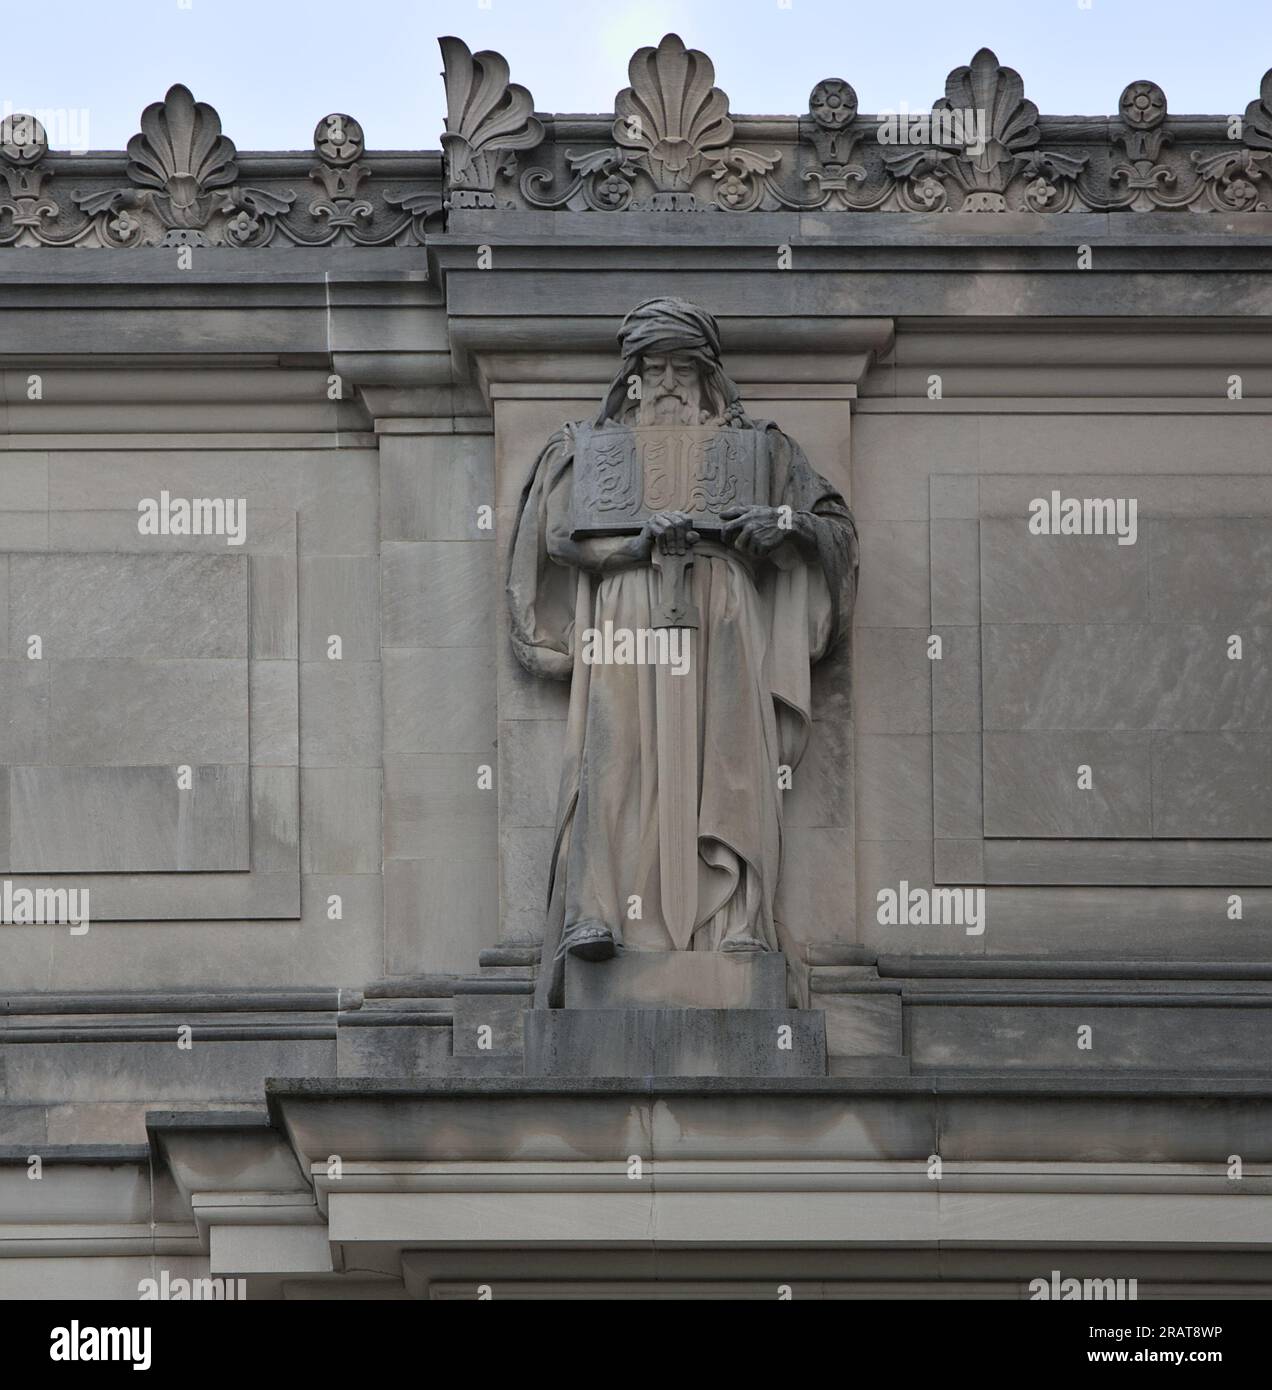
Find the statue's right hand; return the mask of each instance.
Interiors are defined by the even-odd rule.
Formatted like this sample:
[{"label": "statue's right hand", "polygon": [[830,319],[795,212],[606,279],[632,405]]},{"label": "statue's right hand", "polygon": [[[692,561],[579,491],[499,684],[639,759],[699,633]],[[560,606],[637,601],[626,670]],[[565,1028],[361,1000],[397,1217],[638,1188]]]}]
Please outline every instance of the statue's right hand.
[{"label": "statue's right hand", "polygon": [[650,551],[655,540],[661,552],[667,555],[684,555],[688,549],[697,544],[700,539],[699,533],[692,528],[691,518],[685,512],[669,512],[654,515],[642,530],[642,538],[648,532],[650,539]]}]

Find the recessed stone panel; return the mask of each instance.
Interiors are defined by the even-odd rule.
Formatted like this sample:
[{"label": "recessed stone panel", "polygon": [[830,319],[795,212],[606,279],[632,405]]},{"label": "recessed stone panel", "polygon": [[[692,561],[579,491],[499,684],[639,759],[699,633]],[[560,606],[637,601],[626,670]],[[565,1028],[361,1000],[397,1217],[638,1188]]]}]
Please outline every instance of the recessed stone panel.
[{"label": "recessed stone panel", "polygon": [[1155,621],[1191,621],[1230,624],[1269,624],[1272,620],[1272,525],[1267,517],[1204,517],[1152,518],[1146,530],[1151,570],[1151,615]]},{"label": "recessed stone panel", "polygon": [[[1165,885],[1265,883],[1272,860],[1272,555],[1272,486],[1266,478],[1214,475],[984,474],[979,478],[979,530],[957,541],[958,508],[946,496],[961,484],[933,478],[933,498],[942,497],[941,521],[932,523],[931,578],[934,620],[977,593],[957,575],[977,548],[980,632],[976,650],[932,672],[933,735],[969,729],[968,712],[978,705],[982,745],[983,822],[965,762],[952,745],[934,751],[934,830],[946,844],[963,846],[957,857],[946,848],[935,856],[938,879],[963,882],[976,861],[984,883]],[[1137,506],[1135,544],[1119,545],[1117,535],[1034,536],[1027,527],[1031,501],[1118,497]],[[1091,787],[1079,784],[1082,767],[1091,767]]]},{"label": "recessed stone panel", "polygon": [[985,625],[983,635],[985,728],[1011,730],[1148,730],[1207,731],[1272,728],[1272,628],[1245,629],[1242,660],[1228,659],[1228,635],[1221,625],[1155,623],[1149,624]]},{"label": "recessed stone panel", "polygon": [[1154,735],[1152,753],[1153,834],[1160,837],[1199,838],[1272,838],[1272,735],[1245,733],[1213,734],[1183,733]]},{"label": "recessed stone panel", "polygon": [[193,767],[191,787],[182,790],[172,767],[17,767],[10,769],[10,871],[31,873],[89,873],[94,872],[243,870],[250,867],[247,766]]},{"label": "recessed stone panel", "polygon": [[49,761],[61,765],[223,764],[248,762],[248,684],[246,659],[164,660],[49,660]]},{"label": "recessed stone panel", "polygon": [[1027,510],[1016,517],[983,517],[980,530],[982,621],[989,623],[1075,623],[1143,621],[1149,616],[1147,547],[1142,544],[1122,546],[1114,536],[1034,535],[1029,531]]},{"label": "recessed stone panel", "polygon": [[[1025,734],[986,732],[984,739],[984,823],[986,836],[1021,838],[1138,838],[1152,835],[1149,735],[1145,734]],[[1090,786],[1083,786],[1083,769],[1089,769]]]},{"label": "recessed stone panel", "polygon": [[[135,511],[58,511],[59,542],[83,552],[3,556],[9,618],[0,670],[0,763],[5,770],[0,828],[0,863],[18,887],[51,886],[91,890],[93,921],[294,917],[300,912],[295,513],[284,509],[257,508],[243,549],[228,554],[222,537],[138,537]],[[178,786],[180,766],[189,765],[194,786]],[[28,656],[30,636],[40,637],[39,660]]]}]

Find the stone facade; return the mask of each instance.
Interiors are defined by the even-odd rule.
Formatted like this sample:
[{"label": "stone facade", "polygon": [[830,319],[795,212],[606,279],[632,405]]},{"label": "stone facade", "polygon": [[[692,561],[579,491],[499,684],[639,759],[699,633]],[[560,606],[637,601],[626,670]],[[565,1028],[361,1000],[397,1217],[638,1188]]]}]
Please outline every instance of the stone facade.
[{"label": "stone facade", "polygon": [[[1036,1277],[1137,1278],[1140,1295],[1272,1294],[1272,952],[1272,469],[1269,465],[1272,72],[1242,117],[1172,117],[1156,84],[1133,81],[1108,119],[1043,117],[988,49],[954,70],[925,126],[862,115],[848,81],[819,82],[802,117],[735,116],[707,57],[670,36],[637,52],[611,113],[544,115],[498,55],[442,39],[448,114],[440,151],[374,153],[349,115],[321,119],[312,153],[241,154],[184,86],[147,108],[126,153],[63,155],[17,115],[0,130],[0,616],[0,880],[0,1294],[134,1298],[148,1276],[246,1278],[250,1297],[701,1296],[1027,1296]],[[648,951],[566,964],[564,1008],[534,1009],[570,689],[525,672],[510,645],[503,572],[523,488],[545,439],[595,411],[614,374],[619,321],[654,295],[693,301],[713,313],[746,411],[793,437],[856,517],[861,569],[851,637],[812,669],[810,746],[782,800],[781,955]],[[22,902],[59,891],[57,924],[24,918]],[[84,923],[65,914],[71,891],[90,895]]]}]

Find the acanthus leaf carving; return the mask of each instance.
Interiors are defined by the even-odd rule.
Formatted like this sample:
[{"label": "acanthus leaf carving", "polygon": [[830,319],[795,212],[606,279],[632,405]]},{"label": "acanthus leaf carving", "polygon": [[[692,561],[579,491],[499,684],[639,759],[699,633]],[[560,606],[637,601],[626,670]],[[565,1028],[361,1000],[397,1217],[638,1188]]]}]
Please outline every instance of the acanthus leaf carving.
[{"label": "acanthus leaf carving", "polygon": [[544,126],[533,114],[534,101],[527,88],[509,81],[508,62],[499,54],[489,50],[473,54],[462,40],[450,36],[438,39],[443,58],[447,106],[446,129],[441,138],[446,164],[448,202],[453,206],[494,208],[496,181],[499,176],[511,177],[516,167],[516,151],[538,146],[544,138]]},{"label": "acanthus leaf carving", "polygon": [[[617,93],[611,132],[615,146],[578,155],[566,151],[566,164],[574,177],[555,197],[548,193],[556,178],[551,168],[532,168],[521,177],[520,192],[530,207],[552,209],[581,205],[596,211],[750,211],[776,193],[769,176],[781,159],[781,151],[760,152],[733,146],[734,128],[727,95],[714,85],[714,67],[706,53],[687,47],[677,34],[666,34],[656,47],[639,48],[629,63],[629,86]],[[780,205],[782,198],[774,195],[771,205]]]},{"label": "acanthus leaf carving", "polygon": [[687,48],[677,34],[666,34],[657,46],[639,48],[630,61],[628,73],[630,85],[616,95],[613,134],[618,146],[639,152],[634,161],[652,178],[658,192],[687,192],[711,155],[727,149],[734,135],[727,94],[714,86],[714,68],[708,56],[699,50]]},{"label": "acanthus leaf carving", "polygon": [[1037,149],[1040,137],[1038,108],[1024,96],[1024,83],[1017,71],[1002,65],[992,50],[982,47],[967,65],[952,70],[946,80],[945,95],[932,105],[931,146],[941,154],[915,161],[912,150],[884,154],[885,167],[901,184],[898,201],[908,210],[924,210],[944,205],[932,188],[934,182],[952,182],[961,192],[960,212],[997,212],[1009,210],[1008,191],[1020,175],[1026,180],[1020,195],[1024,206],[1034,211],[1064,211],[1074,202],[1075,182],[1088,158]]},{"label": "acanthus leaf carving", "polygon": [[141,115],[141,131],[128,142],[128,175],[133,183],[160,191],[158,196],[165,200],[172,226],[199,226],[207,217],[199,205],[206,191],[235,182],[237,175],[234,144],[222,134],[219,116],[209,104],[195,101],[190,90],[180,83],[171,87],[162,101],[147,106]]},{"label": "acanthus leaf carving", "polygon": [[239,185],[235,146],[222,132],[220,119],[212,105],[196,101],[188,88],[176,83],[161,102],[152,103],[142,112],[141,129],[128,143],[126,172],[131,186],[71,195],[76,205],[89,217],[100,243],[107,246],[258,246],[267,244],[296,197],[290,190],[265,190]]}]

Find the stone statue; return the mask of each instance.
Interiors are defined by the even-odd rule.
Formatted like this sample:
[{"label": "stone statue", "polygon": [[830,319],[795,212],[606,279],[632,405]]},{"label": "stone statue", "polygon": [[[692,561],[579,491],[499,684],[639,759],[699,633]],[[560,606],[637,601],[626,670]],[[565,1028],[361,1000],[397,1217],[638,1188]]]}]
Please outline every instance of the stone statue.
[{"label": "stone statue", "polygon": [[782,789],[804,752],[810,728],[810,666],[832,649],[850,625],[859,559],[855,523],[841,495],[810,466],[799,446],[772,423],[747,417],[735,385],[722,368],[719,330],[711,314],[680,299],[656,298],[633,309],[618,331],[624,361],[595,420],[565,425],[543,448],[523,492],[510,551],[507,585],[513,643],[520,662],[533,674],[572,682],[537,1006],[560,1006],[566,953],[597,961],[619,950],[781,950],[784,932],[773,911],[780,862]]}]

